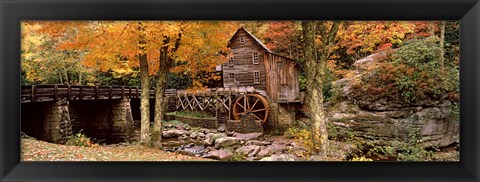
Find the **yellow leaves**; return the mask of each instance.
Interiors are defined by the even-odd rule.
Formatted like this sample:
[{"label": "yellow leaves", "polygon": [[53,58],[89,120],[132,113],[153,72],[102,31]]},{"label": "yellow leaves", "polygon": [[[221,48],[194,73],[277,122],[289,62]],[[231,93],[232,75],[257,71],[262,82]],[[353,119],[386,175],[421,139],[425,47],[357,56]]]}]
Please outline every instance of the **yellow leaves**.
[{"label": "yellow leaves", "polygon": [[373,21],[369,22],[363,21],[358,22],[351,22],[351,24],[342,29],[339,30],[338,34],[340,38],[339,45],[347,48],[347,53],[352,54],[358,52],[374,52],[379,49],[385,49],[389,45],[395,44],[398,45],[402,44],[402,39],[404,39],[406,35],[413,32],[415,28],[415,24],[408,22],[395,21],[390,22],[386,21]]},{"label": "yellow leaves", "polygon": [[[167,47],[169,57],[173,58],[173,61],[183,63],[170,71],[189,75],[195,80],[194,87],[201,87],[201,83],[210,79],[219,79],[218,75],[210,74],[215,72],[215,65],[220,64],[226,61],[225,54],[228,50],[228,42],[231,36],[236,29],[237,23],[233,22],[194,21],[31,21],[23,24],[22,37],[26,37],[29,46],[34,47],[41,42],[43,37],[48,37],[56,42],[52,47],[59,51],[82,51],[81,63],[85,66],[106,72],[112,69],[118,76],[131,73],[133,67],[139,67],[139,55],[147,55],[150,75],[155,75],[159,70],[160,48]],[[21,55],[29,59],[35,57],[34,53],[28,53]]]}]

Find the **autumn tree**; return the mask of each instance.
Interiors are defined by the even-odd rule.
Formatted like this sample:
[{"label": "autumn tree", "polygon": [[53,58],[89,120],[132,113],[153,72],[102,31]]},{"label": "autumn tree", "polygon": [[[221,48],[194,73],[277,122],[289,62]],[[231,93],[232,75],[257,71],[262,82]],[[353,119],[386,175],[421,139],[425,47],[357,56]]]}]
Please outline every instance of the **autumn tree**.
[{"label": "autumn tree", "polygon": [[[344,62],[349,61],[344,65],[351,65],[354,61],[367,56],[378,51],[394,48],[400,46],[405,38],[410,34],[414,32],[416,26],[413,22],[399,21],[354,21],[352,22],[344,22],[338,31],[338,42],[335,46],[335,50],[340,50],[345,52],[346,54],[341,57],[335,58],[340,62]],[[337,53],[338,55],[342,55]]]},{"label": "autumn tree", "polygon": [[22,41],[21,51],[22,71],[25,79],[21,80],[25,83],[58,84],[81,84],[85,80],[91,80],[93,70],[85,68],[81,63],[82,51],[74,50],[62,50],[56,49],[56,45],[67,37],[64,36],[52,37],[48,35],[40,34],[35,32],[42,27],[24,23],[22,23]]},{"label": "autumn tree", "polygon": [[[215,71],[215,65],[220,64],[225,61],[225,57],[222,53],[227,51],[227,42],[235,27],[235,23],[223,22],[147,21],[107,21],[73,22],[35,22],[43,27],[38,31],[55,37],[69,34],[69,38],[56,46],[60,50],[82,50],[86,52],[82,62],[89,67],[93,67],[105,72],[112,70],[123,70],[127,68],[139,67],[140,80],[142,88],[140,109],[141,113],[141,141],[148,144],[151,140],[150,135],[149,91],[151,86],[151,76],[155,77],[155,84],[156,88],[155,95],[155,112],[153,129],[156,137],[154,142],[157,146],[161,146],[161,122],[163,115],[163,94],[166,83],[166,76],[169,71],[180,72],[190,75],[193,79],[194,86],[201,87],[201,82],[198,78],[198,74],[210,73]],[[184,62],[171,69],[172,62]]]},{"label": "autumn tree", "polygon": [[[304,41],[303,47],[304,51],[305,71],[307,79],[306,87],[307,91],[305,100],[309,112],[308,117],[311,122],[313,138],[313,151],[320,156],[325,157],[328,146],[328,135],[326,127],[327,119],[324,112],[323,103],[322,85],[326,67],[326,62],[331,54],[335,39],[339,26],[340,22],[330,22],[322,21],[318,22],[310,21],[304,21],[302,24],[302,29]],[[318,35],[320,42],[320,47],[317,49],[316,39]],[[316,34],[317,31],[319,35]]]},{"label": "autumn tree", "polygon": [[301,26],[299,22],[291,21],[272,21],[265,24],[267,28],[261,37],[264,41],[265,44],[269,49],[278,54],[292,58],[296,58],[300,57],[302,52],[301,39]]}]

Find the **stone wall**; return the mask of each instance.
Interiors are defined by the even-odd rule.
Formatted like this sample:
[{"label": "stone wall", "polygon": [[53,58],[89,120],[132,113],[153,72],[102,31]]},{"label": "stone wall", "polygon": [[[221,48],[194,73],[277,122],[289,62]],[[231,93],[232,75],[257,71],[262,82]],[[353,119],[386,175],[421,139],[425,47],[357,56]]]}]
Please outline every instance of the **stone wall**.
[{"label": "stone wall", "polygon": [[265,131],[268,133],[277,132],[281,132],[285,131],[290,127],[294,126],[296,120],[296,116],[295,114],[296,110],[299,106],[299,104],[283,104],[274,103],[270,102],[270,112],[267,121],[264,125],[265,125]]},{"label": "stone wall", "polygon": [[176,110],[176,96],[174,95],[172,96],[165,96],[165,107],[164,105],[165,109],[165,112],[175,112]]},{"label": "stone wall", "polygon": [[230,132],[234,131],[238,133],[263,133],[263,127],[261,121],[262,120],[255,120],[254,116],[253,116],[249,114],[241,117],[241,120],[227,120],[226,125],[226,130]]},{"label": "stone wall", "polygon": [[175,118],[177,120],[194,127],[199,127],[213,129],[217,129],[219,126],[218,119],[216,118],[197,118],[186,116],[182,116],[176,115]]},{"label": "stone wall", "polygon": [[55,143],[64,143],[68,137],[72,134],[72,127],[70,119],[69,110],[69,101],[61,100],[56,102],[38,103],[26,103],[22,104],[21,115],[22,116],[21,123],[22,127],[22,131],[28,135],[36,138],[42,140]]}]

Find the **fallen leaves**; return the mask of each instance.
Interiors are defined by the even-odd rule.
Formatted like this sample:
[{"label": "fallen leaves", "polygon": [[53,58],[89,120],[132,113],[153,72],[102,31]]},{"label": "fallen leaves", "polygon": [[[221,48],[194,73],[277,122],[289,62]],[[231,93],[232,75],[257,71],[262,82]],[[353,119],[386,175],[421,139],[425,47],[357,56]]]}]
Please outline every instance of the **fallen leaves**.
[{"label": "fallen leaves", "polygon": [[83,147],[62,145],[29,139],[21,139],[21,160],[24,161],[211,161],[210,159],[188,156],[164,151],[140,145],[120,146],[105,146]]}]

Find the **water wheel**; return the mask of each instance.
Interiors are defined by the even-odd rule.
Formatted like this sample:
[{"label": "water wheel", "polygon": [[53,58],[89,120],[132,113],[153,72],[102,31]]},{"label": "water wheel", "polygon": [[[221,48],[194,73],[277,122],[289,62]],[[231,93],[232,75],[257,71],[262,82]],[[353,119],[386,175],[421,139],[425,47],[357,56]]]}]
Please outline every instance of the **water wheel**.
[{"label": "water wheel", "polygon": [[263,125],[266,121],[268,117],[269,111],[269,105],[267,99],[266,99],[262,96],[258,94],[246,94],[238,97],[234,102],[232,107],[233,119],[237,120],[241,120],[241,115],[247,113],[252,113],[255,118],[262,121]]}]

